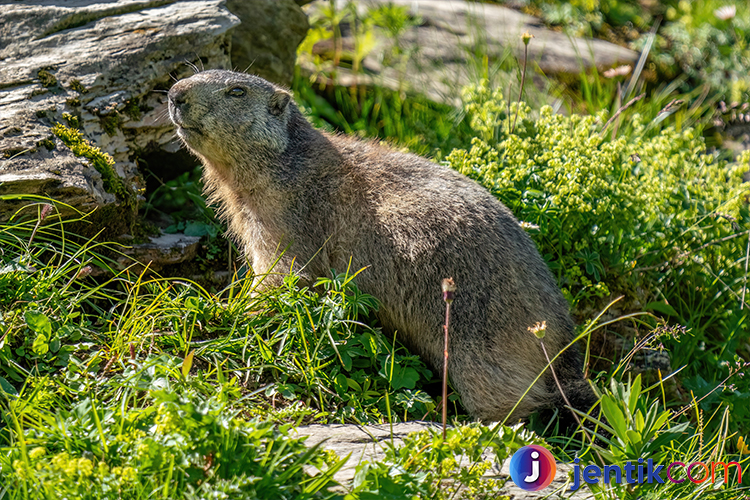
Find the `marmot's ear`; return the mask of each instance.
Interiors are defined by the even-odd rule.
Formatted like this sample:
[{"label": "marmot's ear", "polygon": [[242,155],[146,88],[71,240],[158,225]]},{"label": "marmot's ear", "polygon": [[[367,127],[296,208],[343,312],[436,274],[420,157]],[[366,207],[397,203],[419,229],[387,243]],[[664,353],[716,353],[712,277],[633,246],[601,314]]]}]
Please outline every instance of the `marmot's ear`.
[{"label": "marmot's ear", "polygon": [[287,91],[283,90],[276,90],[271,97],[269,103],[269,109],[272,115],[278,116],[282,114],[286,108],[291,98],[291,96]]}]

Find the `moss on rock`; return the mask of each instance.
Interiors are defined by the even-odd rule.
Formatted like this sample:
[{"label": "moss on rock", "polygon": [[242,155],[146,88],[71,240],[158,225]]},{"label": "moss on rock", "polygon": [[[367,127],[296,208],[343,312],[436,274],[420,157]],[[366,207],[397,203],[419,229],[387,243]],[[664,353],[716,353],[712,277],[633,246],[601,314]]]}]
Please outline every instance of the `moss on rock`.
[{"label": "moss on rock", "polygon": [[41,84],[46,88],[52,87],[57,85],[57,80],[55,76],[48,70],[51,68],[43,68],[38,71],[37,74]]},{"label": "moss on rock", "polygon": [[91,164],[102,176],[105,191],[113,194],[128,208],[131,215],[136,214],[138,206],[137,195],[117,173],[114,166],[115,162],[111,156],[88,143],[79,130],[57,123],[52,128],[52,132],[77,156],[86,158]]}]

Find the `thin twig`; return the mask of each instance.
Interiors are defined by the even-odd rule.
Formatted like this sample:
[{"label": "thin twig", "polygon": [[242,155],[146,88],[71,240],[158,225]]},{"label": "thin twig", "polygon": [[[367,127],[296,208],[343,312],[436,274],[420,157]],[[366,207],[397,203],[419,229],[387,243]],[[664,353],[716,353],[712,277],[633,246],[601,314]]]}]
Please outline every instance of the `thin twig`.
[{"label": "thin twig", "polygon": [[579,426],[582,426],[582,423],[579,418],[577,414],[573,411],[573,407],[566,395],[558,379],[545,347],[543,341],[540,341],[540,344],[544,353],[545,357],[550,365],[550,369],[556,384],[565,402],[570,409],[575,419]]},{"label": "thin twig", "polygon": [[448,337],[450,313],[450,303],[446,303],[446,316],[444,328],[444,352],[443,375],[442,397],[443,399],[442,417],[443,431],[443,440],[446,440],[447,416],[447,384],[448,362]]},{"label": "thin twig", "polygon": [[456,288],[453,278],[448,278],[443,280],[442,284],[443,298],[446,304],[446,310],[445,323],[443,327],[444,333],[444,356],[443,371],[442,394],[442,420],[443,428],[442,437],[445,442],[447,431],[447,389],[448,367],[448,349],[449,335],[450,309],[454,296]]},{"label": "thin twig", "polygon": [[511,134],[514,132],[516,123],[519,113],[521,101],[522,98],[525,80],[525,76],[527,67],[528,43],[530,39],[533,35],[529,35],[528,32],[521,36],[524,42],[524,57],[520,87],[519,91],[519,95],[517,103],[517,107],[510,132]]},{"label": "thin twig", "polygon": [[634,104],[638,101],[645,97],[646,93],[643,93],[638,96],[634,98],[624,105],[619,108],[615,113],[605,124],[600,133],[602,136],[608,127],[621,113]]}]

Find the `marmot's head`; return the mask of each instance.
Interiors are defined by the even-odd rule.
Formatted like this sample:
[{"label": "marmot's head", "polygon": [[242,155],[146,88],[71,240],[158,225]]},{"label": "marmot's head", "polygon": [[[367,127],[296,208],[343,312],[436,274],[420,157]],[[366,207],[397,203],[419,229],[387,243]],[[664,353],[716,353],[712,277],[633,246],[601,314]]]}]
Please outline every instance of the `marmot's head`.
[{"label": "marmot's head", "polygon": [[201,72],[177,82],[168,93],[170,118],[176,126],[178,135],[189,148],[213,164],[234,165],[250,154],[272,154],[281,152],[286,148],[288,141],[287,125],[293,105],[289,92],[256,76],[222,70],[211,70]]}]

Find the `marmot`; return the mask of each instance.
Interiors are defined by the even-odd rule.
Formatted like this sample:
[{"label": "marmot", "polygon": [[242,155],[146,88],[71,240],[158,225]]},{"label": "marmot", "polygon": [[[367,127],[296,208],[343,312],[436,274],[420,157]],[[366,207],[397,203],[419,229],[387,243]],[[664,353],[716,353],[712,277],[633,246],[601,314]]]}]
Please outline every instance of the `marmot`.
[{"label": "marmot", "polygon": [[[184,144],[203,162],[206,191],[212,201],[218,201],[232,237],[239,243],[256,274],[266,274],[284,249],[273,274],[264,277],[264,285],[280,283],[283,274],[293,268],[309,286],[318,278],[347,268],[351,258],[353,269],[368,268],[356,278],[360,289],[378,298],[380,305],[377,315],[385,330],[392,333],[437,372],[442,373],[444,310],[440,286],[443,278],[454,277],[458,290],[451,315],[448,375],[470,415],[484,421],[502,420],[547,363],[537,339],[528,329],[539,322],[547,322],[545,345],[551,357],[572,340],[574,331],[567,304],[534,244],[508,209],[480,185],[448,167],[377,144],[315,130],[300,112],[288,91],[253,75],[210,69],[177,82],[168,93],[170,115]],[[585,408],[592,392],[582,377],[580,354],[572,347],[555,364],[555,371],[573,405]],[[523,417],[535,410],[564,404],[549,370],[530,391],[512,416]]]}]

